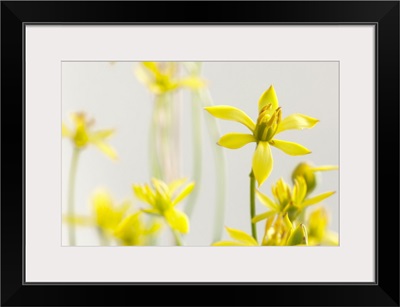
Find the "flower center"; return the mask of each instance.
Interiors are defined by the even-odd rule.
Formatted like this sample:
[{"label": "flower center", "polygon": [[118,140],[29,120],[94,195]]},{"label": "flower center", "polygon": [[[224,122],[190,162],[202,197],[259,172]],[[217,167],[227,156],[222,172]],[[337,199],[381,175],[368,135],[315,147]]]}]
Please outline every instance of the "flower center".
[{"label": "flower center", "polygon": [[269,104],[260,110],[256,126],[254,133],[255,138],[259,141],[270,141],[276,133],[278,126],[281,120],[281,109],[280,107],[273,111],[271,109],[273,105]]}]

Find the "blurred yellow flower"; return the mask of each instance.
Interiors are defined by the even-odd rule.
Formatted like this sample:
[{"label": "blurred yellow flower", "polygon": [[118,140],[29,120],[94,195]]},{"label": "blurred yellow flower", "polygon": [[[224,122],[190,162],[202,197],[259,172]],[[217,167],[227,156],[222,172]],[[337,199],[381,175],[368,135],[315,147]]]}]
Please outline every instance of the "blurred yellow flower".
[{"label": "blurred yellow flower", "polygon": [[254,238],[243,231],[237,229],[226,227],[225,228],[229,235],[233,240],[234,241],[219,241],[212,244],[212,246],[257,246],[259,245],[257,241]]},{"label": "blurred yellow flower", "polygon": [[307,227],[309,236],[310,245],[330,245],[337,246],[339,242],[338,241],[338,234],[332,231],[329,231],[328,228],[329,221],[328,214],[325,208],[321,207],[313,211],[310,215],[308,219]]},{"label": "blurred yellow flower", "polygon": [[[300,224],[295,229],[289,219],[287,214],[277,214],[272,216],[266,221],[265,232],[261,245],[264,246],[285,246],[304,245],[308,245],[308,238],[306,226]],[[253,237],[241,230],[225,227],[229,235],[233,239],[232,241],[226,240],[216,242],[211,245],[213,246],[261,246]]]},{"label": "blurred yellow flower", "polygon": [[117,159],[117,155],[114,149],[104,141],[108,138],[115,132],[112,129],[106,130],[91,131],[91,127],[93,126],[94,122],[93,120],[88,120],[84,113],[73,113],[71,116],[74,123],[74,128],[70,129],[65,123],[62,123],[62,136],[70,139],[76,148],[79,149],[85,148],[86,146],[90,144],[95,146],[105,154],[113,160]]},{"label": "blurred yellow flower", "polygon": [[243,111],[234,107],[225,105],[206,107],[205,109],[212,115],[221,119],[235,121],[245,125],[253,134],[235,133],[229,133],[221,137],[217,144],[230,149],[237,149],[251,142],[256,142],[257,146],[253,157],[252,166],[252,170],[259,186],[267,179],[273,168],[273,159],[270,147],[271,145],[290,155],[301,155],[310,154],[310,150],[299,144],[292,142],[275,139],[275,135],[286,130],[312,128],[318,123],[317,119],[301,114],[293,114],[281,120],[281,109],[273,86],[271,85],[260,97],[258,103],[258,109],[259,115],[256,123]]},{"label": "blurred yellow flower", "polygon": [[120,205],[115,205],[109,193],[103,190],[97,190],[93,195],[92,200],[94,216],[94,221],[95,225],[105,232],[112,233],[116,228],[122,221],[130,207],[130,202],[125,202]]},{"label": "blurred yellow flower", "polygon": [[295,182],[296,177],[302,177],[304,178],[307,185],[307,194],[311,193],[315,188],[317,184],[317,172],[324,171],[337,170],[338,166],[333,165],[315,166],[308,162],[302,162],[297,165],[292,174],[292,181]]},{"label": "blurred yellow flower", "polygon": [[92,196],[93,216],[65,216],[64,221],[70,224],[82,226],[96,226],[100,232],[101,237],[106,240],[106,242],[112,238],[116,239],[124,245],[144,245],[149,235],[153,235],[159,231],[161,224],[152,222],[149,226],[143,220],[142,211],[130,213],[131,209],[131,204],[127,201],[126,201],[119,205],[115,204],[110,194],[104,190],[97,190]]},{"label": "blurred yellow flower", "polygon": [[287,213],[283,214],[279,213],[269,217],[266,222],[265,229],[265,233],[262,242],[262,246],[285,246],[304,245],[308,245],[308,236],[306,227],[302,224],[300,224],[296,227],[294,227],[289,218]]},{"label": "blurred yellow flower", "polygon": [[[176,180],[167,185],[167,184],[160,180],[153,178],[152,181],[152,186],[147,184],[143,185],[133,185],[133,190],[137,198],[151,206],[151,209],[142,209],[145,213],[164,217],[167,223],[172,229],[184,234],[189,232],[189,220],[186,214],[176,208],[177,204],[183,200],[187,196],[191,193],[194,187],[194,182],[188,184],[181,190],[182,186],[186,183],[186,179],[182,179]],[[176,192],[181,189],[180,193]]]},{"label": "blurred yellow flower", "polygon": [[253,218],[252,222],[255,223],[270,217],[278,213],[288,213],[289,217],[292,221],[307,207],[318,203],[334,194],[334,191],[329,191],[310,198],[306,198],[307,192],[307,186],[304,177],[296,177],[293,189],[291,189],[287,183],[281,178],[276,183],[272,188],[272,193],[274,197],[274,201],[272,200],[266,195],[257,190],[257,196],[261,203],[269,209],[267,212],[257,215]]},{"label": "blurred yellow flower", "polygon": [[205,81],[198,77],[193,75],[182,78],[177,78],[177,63],[173,62],[142,62],[136,67],[135,73],[139,81],[149,88],[154,94],[158,95],[162,94],[182,88],[198,89],[205,85]]},{"label": "blurred yellow flower", "polygon": [[115,229],[113,233],[114,237],[118,238],[123,244],[127,246],[140,245],[146,245],[146,238],[150,235],[156,234],[161,228],[161,223],[154,222],[147,228],[142,218],[142,212],[137,212],[129,215],[121,221]]}]

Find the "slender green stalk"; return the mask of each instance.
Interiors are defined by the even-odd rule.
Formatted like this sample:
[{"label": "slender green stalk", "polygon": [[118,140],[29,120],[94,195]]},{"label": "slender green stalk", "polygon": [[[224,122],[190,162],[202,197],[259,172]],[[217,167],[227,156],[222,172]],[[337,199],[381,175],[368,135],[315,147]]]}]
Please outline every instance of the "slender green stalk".
[{"label": "slender green stalk", "polygon": [[189,218],[191,217],[196,201],[200,187],[202,172],[202,140],[201,117],[201,107],[199,93],[197,92],[192,92],[192,128],[193,136],[192,134],[193,144],[193,179],[196,185],[194,190],[189,196],[186,204],[185,211]]},{"label": "slender green stalk", "polygon": [[159,96],[156,97],[153,110],[152,119],[150,127],[149,148],[150,162],[151,176],[159,179],[163,179],[163,170],[161,165],[160,156],[159,152],[160,152],[159,148],[160,146],[158,136],[159,127],[158,120],[159,119],[162,105],[162,102]]},{"label": "slender green stalk", "polygon": [[[216,184],[216,194],[215,217],[213,238],[213,242],[221,240],[223,232],[225,213],[226,191],[226,164],[225,155],[223,150],[220,146],[215,146],[215,141],[219,139],[221,135],[219,129],[217,122],[215,118],[211,116],[206,116],[206,121],[210,136],[211,141],[214,154],[216,176],[215,180]],[[204,107],[213,105],[211,95],[208,89],[204,89],[199,91],[201,100]]]},{"label": "slender green stalk", "polygon": [[[76,147],[74,147],[71,162],[69,173],[69,177],[68,198],[68,205],[67,209],[69,218],[73,218],[75,215],[75,210],[74,206],[75,202],[75,190],[76,176],[78,164],[80,150]],[[69,223],[69,245],[73,246],[76,245],[76,232],[74,223]]]},{"label": "slender green stalk", "polygon": [[255,203],[255,177],[253,173],[253,171],[252,170],[249,176],[250,176],[250,214],[251,230],[253,238],[257,241],[257,231],[256,224],[252,222],[252,220],[256,214]]},{"label": "slender green stalk", "polygon": [[181,178],[182,147],[181,149],[182,143],[182,134],[181,136],[182,129],[181,125],[182,121],[181,91],[170,93],[170,105],[171,109],[170,116],[170,139],[169,143],[171,148],[170,147],[171,161],[171,168],[170,181]]},{"label": "slender green stalk", "polygon": [[100,244],[103,246],[109,246],[110,243],[108,238],[104,232],[101,228],[98,228],[98,233],[100,240]]},{"label": "slender green stalk", "polygon": [[178,231],[175,230],[171,228],[173,234],[176,242],[177,247],[178,246],[183,246],[183,242],[181,237]]}]

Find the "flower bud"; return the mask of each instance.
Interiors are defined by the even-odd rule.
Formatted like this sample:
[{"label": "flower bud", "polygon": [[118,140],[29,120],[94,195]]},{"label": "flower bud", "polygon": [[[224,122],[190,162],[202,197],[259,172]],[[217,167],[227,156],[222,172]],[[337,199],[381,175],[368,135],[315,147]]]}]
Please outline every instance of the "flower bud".
[{"label": "flower bud", "polygon": [[297,177],[301,177],[305,180],[307,187],[307,194],[311,193],[315,188],[317,184],[317,177],[314,170],[312,165],[308,163],[304,162],[302,162],[295,168],[292,174],[292,180],[294,184]]},{"label": "flower bud", "polygon": [[256,127],[254,133],[255,138],[259,141],[270,141],[276,133],[278,126],[281,120],[281,109],[279,108],[274,111],[271,116],[271,103],[262,108],[258,117]]}]

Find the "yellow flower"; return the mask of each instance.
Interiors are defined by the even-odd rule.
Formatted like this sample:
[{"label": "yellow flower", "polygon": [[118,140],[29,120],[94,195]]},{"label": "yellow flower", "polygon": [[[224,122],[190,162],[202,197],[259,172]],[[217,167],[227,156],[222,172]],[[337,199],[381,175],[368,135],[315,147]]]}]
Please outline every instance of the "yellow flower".
[{"label": "yellow flower", "polygon": [[269,217],[266,222],[265,229],[265,233],[262,242],[262,246],[285,246],[304,245],[308,245],[308,236],[306,227],[302,224],[300,224],[296,227],[294,227],[289,218],[287,213],[284,214],[280,213]]},{"label": "yellow flower", "polygon": [[[265,229],[265,234],[262,241],[262,246],[281,246],[286,245],[290,246],[297,245],[308,245],[308,238],[306,226],[300,224],[295,229],[289,219],[287,214],[276,214],[275,216],[268,218]],[[234,240],[230,241],[228,240],[215,242],[211,246],[259,246],[258,242],[253,237],[241,230],[225,227],[229,235]]]},{"label": "yellow flower", "polygon": [[219,241],[212,244],[212,246],[257,246],[259,245],[257,241],[254,238],[243,231],[237,229],[226,227],[225,228],[229,235],[233,240],[234,241]]},{"label": "yellow flower", "polygon": [[141,216],[142,212],[141,211],[129,214],[128,212],[131,206],[130,206],[129,202],[125,202],[120,205],[116,205],[109,194],[105,191],[99,190],[94,195],[92,200],[94,211],[94,223],[101,231],[102,235],[108,238],[112,237],[117,239],[124,245],[144,245],[145,241],[147,235],[152,234],[148,230]]},{"label": "yellow flower", "polygon": [[142,212],[137,212],[129,215],[120,222],[114,231],[113,235],[120,240],[123,244],[127,246],[140,245],[145,245],[147,237],[158,232],[161,227],[161,224],[154,222],[147,228],[145,224],[142,219]]},{"label": "yellow flower", "polygon": [[235,121],[245,125],[253,134],[235,133],[229,133],[221,137],[217,144],[227,148],[234,149],[240,148],[251,142],[256,142],[257,146],[253,158],[252,165],[252,169],[259,186],[264,182],[271,172],[273,167],[273,159],[270,147],[271,145],[290,155],[301,155],[310,154],[310,150],[299,144],[292,142],[275,139],[274,136],[286,130],[312,128],[318,123],[317,119],[301,114],[293,114],[281,120],[281,115],[282,111],[272,84],[261,96],[258,103],[258,109],[259,115],[256,123],[243,111],[231,106],[214,106],[204,108],[212,115],[221,119]]},{"label": "yellow flower", "polygon": [[77,149],[81,149],[86,147],[87,145],[91,144],[95,146],[105,154],[113,160],[117,159],[117,155],[113,148],[103,141],[111,136],[114,132],[114,130],[105,130],[91,131],[90,129],[94,123],[93,119],[89,121],[84,113],[73,113],[72,117],[74,124],[74,129],[69,129],[65,123],[62,124],[62,136],[69,138]]},{"label": "yellow flower", "polygon": [[110,194],[104,190],[97,190],[92,196],[93,216],[75,216],[71,217],[65,216],[63,220],[69,223],[82,226],[94,226],[98,228],[102,237],[108,240],[114,238],[121,242],[124,245],[145,245],[147,237],[159,231],[161,225],[158,223],[153,223],[148,226],[146,224],[143,220],[141,211],[132,213],[129,213],[131,207],[130,203],[126,201],[119,205],[115,204]]},{"label": "yellow flower", "polygon": [[117,227],[121,223],[130,207],[130,203],[125,202],[120,205],[115,205],[109,193],[103,190],[99,190],[94,193],[92,200],[94,215],[94,219],[95,225],[103,231],[108,233],[112,233]]},{"label": "yellow flower", "polygon": [[276,183],[272,188],[272,193],[274,197],[274,201],[272,200],[266,195],[257,190],[257,196],[261,203],[269,209],[267,212],[257,215],[253,218],[252,222],[255,223],[270,217],[278,213],[288,213],[290,219],[293,220],[306,208],[311,205],[318,203],[334,194],[334,191],[329,191],[310,198],[306,198],[307,192],[307,186],[303,177],[296,177],[293,189],[291,189],[287,183],[281,178]]},{"label": "yellow flower", "polygon": [[171,62],[141,62],[135,71],[137,78],[141,82],[151,90],[154,94],[158,95],[162,94],[182,88],[198,89],[205,85],[205,81],[202,79],[193,75],[187,77],[181,78],[177,78],[177,63]]},{"label": "yellow flower", "polygon": [[[151,209],[142,209],[145,213],[164,217],[170,228],[181,233],[188,233],[189,229],[189,220],[186,214],[176,208],[177,204],[190,194],[194,187],[194,182],[187,184],[182,190],[181,188],[185,183],[187,179],[181,179],[174,181],[168,185],[162,181],[154,178],[152,180],[152,186],[148,185],[133,185],[133,189],[137,198],[151,206]],[[181,189],[180,193],[176,192]]]},{"label": "yellow flower", "polygon": [[304,178],[307,185],[307,194],[311,193],[315,188],[317,184],[317,179],[316,172],[333,170],[337,170],[339,166],[329,165],[319,166],[315,166],[310,163],[304,162],[302,162],[295,168],[292,174],[292,179],[295,183],[295,179],[300,176]]},{"label": "yellow flower", "polygon": [[328,214],[325,208],[321,207],[312,212],[309,217],[307,225],[309,237],[310,245],[331,245],[338,246],[338,234],[332,231],[329,231],[328,228],[329,221]]}]

